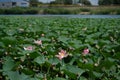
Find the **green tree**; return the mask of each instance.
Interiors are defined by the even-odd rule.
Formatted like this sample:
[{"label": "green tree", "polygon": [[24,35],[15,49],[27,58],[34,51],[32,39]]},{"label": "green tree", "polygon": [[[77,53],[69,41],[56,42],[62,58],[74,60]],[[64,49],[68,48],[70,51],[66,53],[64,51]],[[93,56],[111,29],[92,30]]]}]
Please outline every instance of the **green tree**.
[{"label": "green tree", "polygon": [[120,0],[99,0],[98,3],[100,5],[119,5],[120,4]]},{"label": "green tree", "polygon": [[88,0],[79,0],[79,2],[85,5],[91,5],[91,2]]},{"label": "green tree", "polygon": [[37,7],[39,3],[39,1],[37,0],[30,0],[30,6],[35,7]]},{"label": "green tree", "polygon": [[56,0],[54,1],[58,4],[64,4],[64,0]]},{"label": "green tree", "polygon": [[72,0],[55,0],[55,3],[60,4],[72,4]]},{"label": "green tree", "polygon": [[[73,0],[55,0],[56,3],[61,4],[72,4],[73,2]],[[91,5],[90,1],[88,0],[79,0],[77,1],[85,5]]]},{"label": "green tree", "polygon": [[72,4],[72,0],[64,0],[64,4]]},{"label": "green tree", "polygon": [[113,0],[99,0],[98,4],[101,5],[111,5],[113,2]]},{"label": "green tree", "polygon": [[120,0],[113,0],[113,4],[118,5],[120,5]]}]

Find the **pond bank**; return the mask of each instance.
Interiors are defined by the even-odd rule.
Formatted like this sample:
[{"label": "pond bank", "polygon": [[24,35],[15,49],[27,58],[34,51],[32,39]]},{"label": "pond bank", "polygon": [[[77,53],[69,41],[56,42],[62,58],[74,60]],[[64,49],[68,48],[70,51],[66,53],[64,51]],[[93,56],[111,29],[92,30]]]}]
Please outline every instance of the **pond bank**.
[{"label": "pond bank", "polygon": [[73,7],[63,7],[53,6],[50,6],[46,7],[36,7],[22,8],[17,7],[15,8],[4,9],[0,9],[0,14],[84,14],[84,15],[88,14],[86,15],[90,14],[94,15],[92,14],[101,15],[99,14],[107,15],[105,14],[109,15],[107,14],[112,15],[120,15],[120,6],[93,6],[95,7],[91,6],[81,6],[77,7],[79,6]]}]

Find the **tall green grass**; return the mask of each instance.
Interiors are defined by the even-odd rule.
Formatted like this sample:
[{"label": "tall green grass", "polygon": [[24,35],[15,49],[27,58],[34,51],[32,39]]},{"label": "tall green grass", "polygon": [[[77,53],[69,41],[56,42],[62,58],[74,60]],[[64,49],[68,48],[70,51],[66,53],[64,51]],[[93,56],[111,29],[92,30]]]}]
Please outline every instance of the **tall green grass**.
[{"label": "tall green grass", "polygon": [[6,9],[0,9],[0,14],[86,14],[86,12],[89,14],[114,14],[119,15],[120,14],[120,10],[119,6],[115,6],[117,7],[113,6],[114,7],[109,6],[103,6],[91,7],[93,6],[90,7],[86,6],[82,7],[84,6],[80,7],[82,6],[77,7],[79,6],[75,7],[64,7],[66,6],[62,7],[63,6],[59,7],[58,6],[56,7],[54,6],[50,7],[52,6],[48,6],[46,7],[39,7],[31,8],[33,7],[27,8],[20,8],[18,7]]},{"label": "tall green grass", "polygon": [[36,8],[24,8],[17,7],[13,8],[3,9],[0,9],[0,14],[38,14],[40,10]]},{"label": "tall green grass", "polygon": [[63,8],[46,8],[48,9],[44,9],[43,12],[45,14],[78,14],[79,11],[75,10],[71,10]]}]

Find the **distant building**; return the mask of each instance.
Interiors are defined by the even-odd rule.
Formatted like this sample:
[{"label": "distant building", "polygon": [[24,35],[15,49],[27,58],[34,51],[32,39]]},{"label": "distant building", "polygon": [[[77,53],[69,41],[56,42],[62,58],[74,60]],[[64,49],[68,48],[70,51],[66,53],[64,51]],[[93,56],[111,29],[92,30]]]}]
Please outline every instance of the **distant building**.
[{"label": "distant building", "polygon": [[0,0],[0,8],[6,8],[19,7],[29,7],[29,1],[27,0]]}]

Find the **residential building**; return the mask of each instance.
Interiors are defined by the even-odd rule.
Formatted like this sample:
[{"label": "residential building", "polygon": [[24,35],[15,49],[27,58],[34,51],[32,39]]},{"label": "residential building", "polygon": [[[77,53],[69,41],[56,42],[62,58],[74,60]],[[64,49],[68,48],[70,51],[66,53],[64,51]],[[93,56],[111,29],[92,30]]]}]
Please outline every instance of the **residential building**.
[{"label": "residential building", "polygon": [[29,1],[27,0],[0,0],[0,8],[6,8],[19,7],[29,7]]}]

